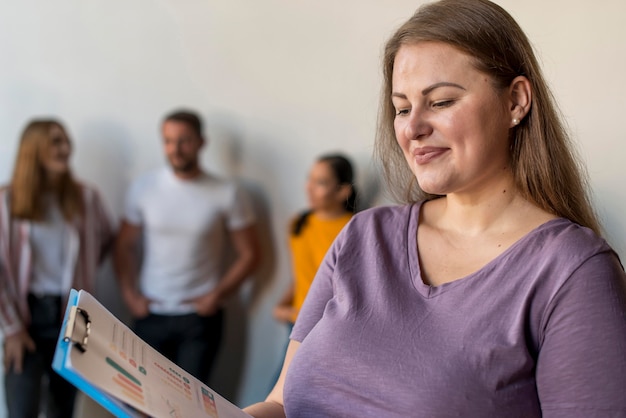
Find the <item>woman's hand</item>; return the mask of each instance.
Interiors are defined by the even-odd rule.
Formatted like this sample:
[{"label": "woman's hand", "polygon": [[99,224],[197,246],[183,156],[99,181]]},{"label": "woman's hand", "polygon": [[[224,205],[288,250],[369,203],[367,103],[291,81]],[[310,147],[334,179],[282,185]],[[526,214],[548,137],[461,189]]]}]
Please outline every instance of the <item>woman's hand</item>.
[{"label": "woman's hand", "polygon": [[294,286],[293,281],[285,291],[281,298],[278,302],[273,311],[273,315],[276,320],[280,322],[287,323],[293,323],[297,314],[297,310],[293,307],[294,293]]},{"label": "woman's hand", "polygon": [[3,361],[5,372],[11,370],[17,374],[22,374],[23,366],[24,355],[26,351],[33,352],[35,351],[36,347],[34,342],[27,331],[23,330],[15,334],[5,337],[4,342],[4,350]]},{"label": "woman's hand", "polygon": [[293,306],[289,305],[277,304],[273,311],[273,315],[276,320],[280,322],[286,323],[290,323],[294,322],[294,319],[296,315],[296,311]]}]

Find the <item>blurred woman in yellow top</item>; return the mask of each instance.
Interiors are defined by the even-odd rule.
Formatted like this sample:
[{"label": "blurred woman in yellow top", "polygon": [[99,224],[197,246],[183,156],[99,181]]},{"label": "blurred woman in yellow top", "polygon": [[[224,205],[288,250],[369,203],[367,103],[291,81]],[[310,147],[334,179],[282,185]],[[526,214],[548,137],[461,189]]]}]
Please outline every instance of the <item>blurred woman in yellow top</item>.
[{"label": "blurred woman in yellow top", "polygon": [[274,309],[274,317],[279,321],[292,325],[296,318],[319,266],[336,236],[351,218],[355,211],[356,192],[353,183],[353,169],[351,163],[345,156],[338,154],[330,154],[319,157],[311,168],[306,187],[309,204],[309,209],[302,213],[293,220],[290,227],[289,242],[292,264],[293,282]]}]

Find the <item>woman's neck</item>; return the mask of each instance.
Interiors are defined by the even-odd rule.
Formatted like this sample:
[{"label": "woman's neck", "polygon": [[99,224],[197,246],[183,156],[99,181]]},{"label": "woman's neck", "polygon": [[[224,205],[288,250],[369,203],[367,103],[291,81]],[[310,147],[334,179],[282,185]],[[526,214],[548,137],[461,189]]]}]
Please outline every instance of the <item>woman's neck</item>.
[{"label": "woman's neck", "polygon": [[47,176],[45,181],[44,182],[44,189],[46,192],[57,193],[61,188],[62,183],[61,178],[60,176],[56,177]]},{"label": "woman's neck", "polygon": [[324,209],[313,210],[313,212],[317,217],[321,219],[328,220],[337,219],[345,215],[348,212],[342,207],[338,208],[334,208]]},{"label": "woman's neck", "polygon": [[536,225],[544,222],[554,217],[527,200],[518,193],[514,187],[508,189],[500,189],[498,193],[482,199],[465,199],[461,196],[451,195],[429,202],[429,207],[424,214],[428,216],[427,223],[441,229],[469,236],[479,236],[485,234],[498,234],[513,230],[528,224]]}]

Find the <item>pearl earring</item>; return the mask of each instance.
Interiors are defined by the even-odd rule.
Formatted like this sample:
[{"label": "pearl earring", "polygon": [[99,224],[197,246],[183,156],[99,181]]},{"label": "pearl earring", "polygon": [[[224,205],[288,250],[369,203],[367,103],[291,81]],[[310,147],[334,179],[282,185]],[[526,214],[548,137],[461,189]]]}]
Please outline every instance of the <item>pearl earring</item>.
[{"label": "pearl earring", "polygon": [[519,119],[515,118],[514,117],[512,121],[513,125],[518,125],[520,123]]}]

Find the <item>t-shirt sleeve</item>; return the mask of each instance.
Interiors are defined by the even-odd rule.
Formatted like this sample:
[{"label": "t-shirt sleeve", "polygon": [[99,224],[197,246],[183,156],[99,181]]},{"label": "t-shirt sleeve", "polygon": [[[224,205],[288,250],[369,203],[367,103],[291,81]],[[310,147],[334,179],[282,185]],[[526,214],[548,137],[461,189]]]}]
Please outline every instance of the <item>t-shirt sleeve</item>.
[{"label": "t-shirt sleeve", "polygon": [[307,295],[293,328],[290,338],[297,341],[302,342],[306,336],[317,323],[321,319],[328,301],[332,299],[333,295],[333,277],[340,247],[343,240],[344,232],[342,231],[329,249],[316,274]]},{"label": "t-shirt sleeve", "polygon": [[229,229],[234,230],[245,228],[253,224],[256,220],[255,214],[250,197],[246,191],[241,187],[235,184],[233,195],[230,206],[227,211],[228,219],[228,225]]},{"label": "t-shirt sleeve", "polygon": [[617,257],[609,251],[595,255],[584,262],[564,284],[550,303],[543,320],[543,339],[538,356],[536,372],[537,387],[544,418],[569,417],[625,417],[626,411],[626,277]]},{"label": "t-shirt sleeve", "polygon": [[126,222],[135,225],[139,225],[143,224],[143,215],[140,204],[140,198],[143,187],[143,179],[139,179],[131,184],[126,194],[124,206],[124,218]]}]

